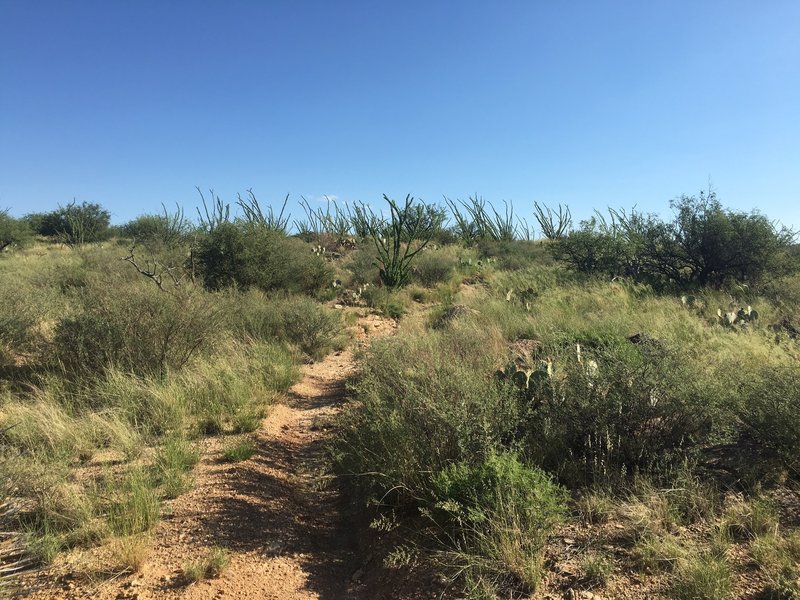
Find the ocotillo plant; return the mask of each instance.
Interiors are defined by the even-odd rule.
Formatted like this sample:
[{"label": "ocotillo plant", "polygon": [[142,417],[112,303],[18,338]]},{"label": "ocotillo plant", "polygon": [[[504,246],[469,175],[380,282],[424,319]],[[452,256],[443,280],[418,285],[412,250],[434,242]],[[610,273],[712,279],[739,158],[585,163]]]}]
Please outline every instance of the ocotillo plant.
[{"label": "ocotillo plant", "polygon": [[399,287],[407,283],[412,260],[430,241],[434,233],[434,226],[431,220],[426,218],[425,203],[417,202],[409,194],[402,206],[384,194],[384,198],[390,207],[389,221],[376,218],[369,207],[363,206],[364,210],[368,211],[370,218],[365,220],[369,235],[376,247],[381,280],[386,287]]}]

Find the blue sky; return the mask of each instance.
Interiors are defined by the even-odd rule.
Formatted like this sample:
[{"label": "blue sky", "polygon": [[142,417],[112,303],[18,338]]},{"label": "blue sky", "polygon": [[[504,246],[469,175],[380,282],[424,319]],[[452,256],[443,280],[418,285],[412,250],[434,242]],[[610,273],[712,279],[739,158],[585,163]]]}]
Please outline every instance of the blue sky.
[{"label": "blue sky", "polygon": [[668,214],[669,199],[705,188],[711,179],[724,205],[743,210],[757,209],[788,224],[800,225],[800,1],[749,2],[599,2],[244,1],[0,1],[0,205],[15,214],[52,209],[73,199],[104,204],[117,223],[179,203],[193,214],[199,198],[194,187],[213,188],[227,201],[251,187],[263,203],[328,195],[380,205],[383,192],[402,199],[408,192],[432,203],[477,193],[494,202],[512,201],[518,213],[529,217],[533,201],[568,204],[579,218],[610,205]]}]

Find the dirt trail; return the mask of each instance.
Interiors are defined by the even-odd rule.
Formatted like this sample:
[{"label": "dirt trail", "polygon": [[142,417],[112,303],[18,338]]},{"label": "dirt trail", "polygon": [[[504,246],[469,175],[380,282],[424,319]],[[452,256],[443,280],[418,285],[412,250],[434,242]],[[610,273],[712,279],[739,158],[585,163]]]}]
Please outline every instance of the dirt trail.
[{"label": "dirt trail", "polygon": [[[358,553],[358,528],[352,525],[358,506],[353,506],[324,471],[324,445],[330,437],[329,422],[340,410],[345,398],[345,383],[356,367],[351,348],[304,367],[302,380],[291,389],[285,400],[273,406],[255,436],[257,451],[250,459],[234,464],[222,463],[220,439],[209,440],[196,471],[195,487],[172,503],[153,535],[152,548],[140,572],[110,580],[96,580],[80,575],[80,566],[62,565],[63,576],[50,573],[47,587],[32,595],[38,598],[175,598],[310,599],[329,600],[358,597],[353,589],[364,560]],[[214,545],[228,550],[231,560],[220,577],[187,584],[182,573],[187,562],[203,560]],[[370,315],[358,317],[356,345],[366,345],[370,336],[390,334],[396,325],[393,321]]]}]

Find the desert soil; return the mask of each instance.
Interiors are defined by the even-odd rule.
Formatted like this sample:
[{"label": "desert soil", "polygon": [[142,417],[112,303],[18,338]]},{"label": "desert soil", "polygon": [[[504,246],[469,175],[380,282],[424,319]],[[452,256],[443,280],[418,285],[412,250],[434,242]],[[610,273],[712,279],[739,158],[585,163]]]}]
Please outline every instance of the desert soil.
[{"label": "desert soil", "polygon": [[[397,327],[394,321],[360,311],[351,347],[303,368],[303,376],[282,401],[272,406],[254,438],[258,451],[248,460],[232,464],[221,461],[222,443],[218,437],[205,440],[202,458],[197,467],[194,488],[168,504],[163,518],[149,540],[146,558],[137,573],[112,576],[93,570],[92,564],[101,564],[102,550],[67,553],[48,569],[25,581],[24,595],[34,598],[96,598],[100,599],[225,598],[298,600],[315,599],[421,597],[419,590],[403,592],[391,580],[376,576],[374,554],[365,543],[367,509],[349,496],[345,484],[332,477],[326,469],[324,448],[332,433],[332,420],[346,401],[346,380],[357,370],[354,349],[368,345],[370,338],[391,333]],[[189,583],[182,573],[187,562],[202,561],[214,546],[227,550],[231,560],[220,576]]]}]

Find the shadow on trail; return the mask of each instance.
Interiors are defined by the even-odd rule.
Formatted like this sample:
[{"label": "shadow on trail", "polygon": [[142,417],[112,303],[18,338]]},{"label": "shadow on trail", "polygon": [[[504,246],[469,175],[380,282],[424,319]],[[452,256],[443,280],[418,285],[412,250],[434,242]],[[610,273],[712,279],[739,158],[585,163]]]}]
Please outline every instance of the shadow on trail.
[{"label": "shadow on trail", "polygon": [[359,568],[358,543],[363,520],[336,478],[320,486],[320,478],[324,465],[324,449],[330,434],[314,426],[317,410],[336,406],[346,399],[345,382],[316,380],[311,376],[311,385],[319,392],[307,396],[290,393],[286,405],[299,413],[296,419],[276,432],[260,431],[257,440],[258,452],[250,459],[237,465],[227,483],[235,492],[216,499],[202,518],[204,533],[213,537],[217,544],[234,552],[254,552],[263,556],[265,560],[278,556],[292,557],[307,576],[305,590],[314,593],[322,600],[329,600],[358,597],[351,585],[352,574]]}]

